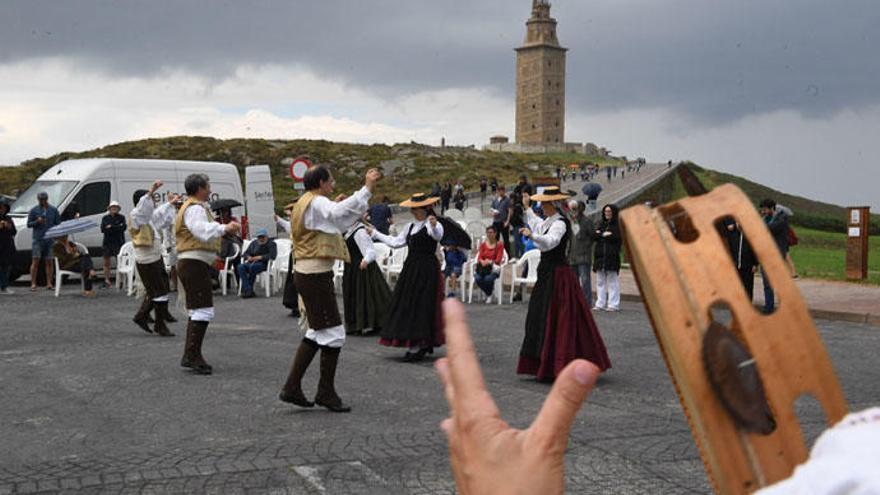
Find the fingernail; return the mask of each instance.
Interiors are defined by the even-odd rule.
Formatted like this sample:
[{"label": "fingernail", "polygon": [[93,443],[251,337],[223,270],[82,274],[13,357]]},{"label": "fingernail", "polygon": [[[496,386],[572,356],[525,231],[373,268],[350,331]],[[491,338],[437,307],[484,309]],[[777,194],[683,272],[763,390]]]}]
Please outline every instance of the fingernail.
[{"label": "fingernail", "polygon": [[587,385],[591,382],[593,377],[593,373],[591,367],[586,363],[577,363],[574,372],[574,376],[576,381],[582,385]]}]

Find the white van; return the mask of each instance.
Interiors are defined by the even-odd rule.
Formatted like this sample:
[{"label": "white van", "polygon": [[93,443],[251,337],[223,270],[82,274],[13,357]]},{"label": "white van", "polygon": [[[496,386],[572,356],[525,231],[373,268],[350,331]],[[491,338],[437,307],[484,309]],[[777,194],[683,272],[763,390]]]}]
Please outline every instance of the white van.
[{"label": "white van", "polygon": [[[169,192],[184,194],[184,179],[192,173],[203,173],[209,176],[212,192],[212,200],[223,198],[233,199],[244,204],[240,175],[236,167],[229,163],[136,159],[95,158],[63,161],[43,173],[13,204],[10,213],[14,220],[17,231],[16,239],[17,255],[12,268],[11,279],[29,272],[32,229],[26,228],[27,216],[31,208],[37,205],[37,193],[44,191],[49,194],[49,203],[57,208],[64,218],[78,208],[81,218],[93,219],[98,225],[107,211],[109,203],[114,200],[120,203],[123,214],[127,217],[134,206],[132,202],[133,193],[139,189],[148,189],[154,180],[161,179],[165,184],[157,193],[163,202]],[[87,246],[92,256],[101,257],[103,236],[99,228],[95,229],[75,235],[76,241]],[[243,206],[233,210],[233,215],[243,218]]]}]

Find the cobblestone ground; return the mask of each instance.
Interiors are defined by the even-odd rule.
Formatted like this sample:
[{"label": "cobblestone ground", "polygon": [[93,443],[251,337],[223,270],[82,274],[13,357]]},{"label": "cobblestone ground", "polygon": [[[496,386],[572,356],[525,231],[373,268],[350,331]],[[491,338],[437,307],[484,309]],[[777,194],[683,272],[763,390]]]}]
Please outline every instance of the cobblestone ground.
[{"label": "cobblestone ground", "polygon": [[[299,338],[279,298],[242,300],[231,297],[218,299],[218,322],[210,327],[204,353],[216,369],[213,377],[192,376],[177,366],[183,343],[183,323],[171,325],[178,335],[170,340],[147,335],[129,323],[135,301],[107,290],[94,300],[80,299],[69,285],[61,298],[21,293],[1,300],[0,341],[0,494],[45,492],[84,493],[376,493],[417,494],[454,493],[444,438],[437,426],[447,409],[430,363],[401,364],[399,351],[378,346],[374,337],[351,338],[342,355],[338,388],[355,412],[339,416],[320,409],[300,410],[276,400]],[[622,313],[596,315],[615,367],[603,377],[576,421],[567,458],[567,482],[570,493],[706,493],[707,480],[641,305],[625,304]],[[517,351],[521,339],[525,305],[510,306],[470,305],[469,316],[487,381],[506,419],[518,427],[529,424],[549,388],[514,374]],[[853,409],[880,402],[880,370],[873,359],[880,340],[878,330],[853,324],[818,322]],[[811,437],[820,430],[821,415],[804,407]],[[306,390],[315,390],[318,370],[314,364],[306,380]]]}]

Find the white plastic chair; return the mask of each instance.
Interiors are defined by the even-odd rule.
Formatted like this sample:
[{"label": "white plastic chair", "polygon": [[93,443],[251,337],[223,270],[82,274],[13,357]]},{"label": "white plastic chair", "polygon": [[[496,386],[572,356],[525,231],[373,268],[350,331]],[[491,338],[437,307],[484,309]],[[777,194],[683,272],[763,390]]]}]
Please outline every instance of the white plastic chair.
[{"label": "white plastic chair", "polygon": [[[503,296],[503,281],[506,268],[512,264],[509,258],[506,250],[504,249],[501,264],[498,268],[499,272],[494,284],[493,296],[497,302],[498,306],[502,304]],[[469,270],[468,295],[468,304],[472,303],[475,283],[475,274],[476,258],[474,258]],[[479,292],[482,293],[481,289]]]},{"label": "white plastic chair", "polygon": [[[540,261],[540,250],[534,249],[525,253],[523,257],[516,261],[512,265],[513,273],[511,277],[510,304],[512,304],[515,291],[518,286],[537,283],[537,268]],[[528,272],[525,278],[521,276],[523,266],[527,266]]]},{"label": "white plastic chair", "polygon": [[453,220],[464,220],[464,213],[460,210],[454,208],[450,208],[452,209],[448,209],[445,213],[445,216]]},{"label": "white plastic chair", "polygon": [[117,269],[116,284],[117,290],[125,288],[128,296],[134,295],[135,287],[136,263],[133,244],[127,241],[120,249],[117,259]]},{"label": "white plastic chair", "polygon": [[[55,282],[55,297],[59,297],[62,283],[64,276],[71,277],[79,277],[80,279],[82,290],[85,291],[85,278],[89,275],[70,271],[61,270],[59,262],[57,257],[53,257],[54,262]],[[87,248],[83,244],[75,243],[77,249],[83,256],[89,256]]]},{"label": "white plastic chair", "polygon": [[478,247],[481,242],[483,237],[485,234],[486,227],[478,220],[472,220],[467,223],[465,231],[470,235],[473,244],[471,245]]},{"label": "white plastic chair", "polygon": [[273,290],[281,290],[287,273],[290,259],[290,253],[292,249],[292,242],[288,239],[277,239],[275,240],[277,255],[273,263],[273,268],[271,276],[274,280]]},{"label": "white plastic chair", "polygon": [[393,249],[389,260],[387,264],[386,275],[386,281],[390,284],[392,275],[397,277],[402,271],[403,265],[408,253],[408,247],[404,246],[404,247]]},{"label": "white plastic chair", "polygon": [[234,244],[233,253],[231,257],[226,257],[224,261],[224,268],[219,271],[219,279],[223,296],[226,296],[228,292],[228,284],[231,278],[231,282],[237,284],[234,271],[233,261],[239,256],[243,249],[238,244]]},{"label": "white plastic chair", "polygon": [[477,220],[483,217],[482,212],[477,208],[473,207],[469,207],[464,210],[463,216],[465,220]]}]

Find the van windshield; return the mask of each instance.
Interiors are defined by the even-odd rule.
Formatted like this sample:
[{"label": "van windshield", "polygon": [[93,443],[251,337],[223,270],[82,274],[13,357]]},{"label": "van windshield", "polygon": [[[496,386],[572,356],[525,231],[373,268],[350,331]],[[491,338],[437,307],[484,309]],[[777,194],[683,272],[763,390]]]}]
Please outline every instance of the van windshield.
[{"label": "van windshield", "polygon": [[62,203],[77,184],[77,181],[37,181],[17,198],[11,209],[10,214],[14,214],[27,215],[32,208],[38,204],[37,195],[44,191],[48,194],[49,204],[57,208]]}]

